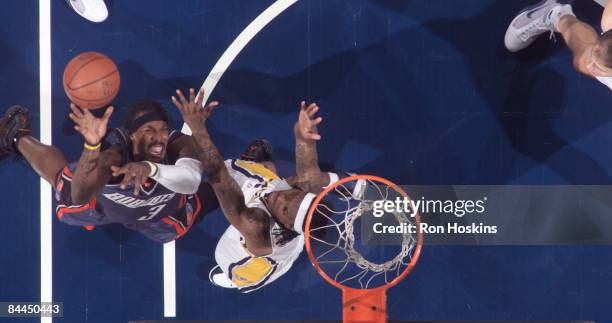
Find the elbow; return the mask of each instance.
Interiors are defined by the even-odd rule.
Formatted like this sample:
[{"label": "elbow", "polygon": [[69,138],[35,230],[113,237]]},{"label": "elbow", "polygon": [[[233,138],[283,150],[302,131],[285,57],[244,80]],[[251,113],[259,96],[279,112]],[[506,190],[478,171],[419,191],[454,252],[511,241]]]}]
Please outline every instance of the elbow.
[{"label": "elbow", "polygon": [[191,176],[187,182],[188,183],[186,192],[182,194],[193,194],[197,193],[198,190],[201,183],[201,177],[202,177],[200,172],[192,172]]},{"label": "elbow", "polygon": [[177,185],[175,192],[182,194],[188,194],[188,195],[197,193],[198,190],[201,183],[202,176],[200,172],[194,170],[190,170],[184,173],[185,177],[180,181],[184,185]]},{"label": "elbow", "polygon": [[199,167],[195,167],[196,165],[192,165],[192,167],[187,168],[187,178],[185,182],[189,184],[185,186],[188,188],[189,192],[184,194],[194,194],[197,192],[202,180],[202,174],[200,165],[197,165]]}]

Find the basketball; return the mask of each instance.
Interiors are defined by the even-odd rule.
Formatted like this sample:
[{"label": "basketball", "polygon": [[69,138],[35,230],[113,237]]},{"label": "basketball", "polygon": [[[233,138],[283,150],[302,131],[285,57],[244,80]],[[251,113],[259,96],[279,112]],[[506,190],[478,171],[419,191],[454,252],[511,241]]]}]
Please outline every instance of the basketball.
[{"label": "basketball", "polygon": [[120,84],[120,75],[116,65],[109,57],[97,52],[84,52],[73,58],[67,65],[63,74],[63,85],[66,93],[70,100],[80,107],[86,109],[95,109],[103,107],[109,104],[116,96],[118,92]]}]

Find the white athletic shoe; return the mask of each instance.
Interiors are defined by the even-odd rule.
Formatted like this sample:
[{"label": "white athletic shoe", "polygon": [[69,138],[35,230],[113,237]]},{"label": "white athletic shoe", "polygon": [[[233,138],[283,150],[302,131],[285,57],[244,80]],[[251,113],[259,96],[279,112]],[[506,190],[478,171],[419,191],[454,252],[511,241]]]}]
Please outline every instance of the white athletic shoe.
[{"label": "white athletic shoe", "polygon": [[84,18],[90,21],[98,23],[102,22],[106,20],[108,16],[108,10],[103,0],[66,0],[71,7],[72,7],[74,11]]},{"label": "white athletic shoe", "polygon": [[209,279],[212,284],[219,287],[234,289],[236,286],[221,269],[219,265],[217,265],[210,270],[209,275]]},{"label": "white athletic shoe", "polygon": [[560,18],[566,15],[573,15],[571,4],[572,0],[544,0],[537,4],[523,9],[513,20],[506,31],[505,38],[505,47],[512,52],[517,52],[529,46],[542,34],[547,32],[551,32],[551,38],[554,37],[554,32],[558,32],[557,25]]}]

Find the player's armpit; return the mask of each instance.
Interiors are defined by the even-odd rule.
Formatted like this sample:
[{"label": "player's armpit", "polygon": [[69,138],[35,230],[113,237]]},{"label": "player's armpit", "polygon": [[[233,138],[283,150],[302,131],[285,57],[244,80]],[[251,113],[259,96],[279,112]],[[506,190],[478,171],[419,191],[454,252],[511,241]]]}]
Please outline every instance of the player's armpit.
[{"label": "player's armpit", "polygon": [[272,253],[272,246],[270,238],[270,231],[271,223],[270,216],[262,210],[257,208],[245,208],[240,216],[241,220],[241,228],[236,227],[244,237],[246,241],[245,245],[249,252],[255,256],[265,256]]},{"label": "player's armpit", "polygon": [[168,156],[170,161],[174,162],[181,158],[190,158],[197,159],[198,157],[196,149],[197,149],[197,144],[192,136],[182,135],[168,145]]}]

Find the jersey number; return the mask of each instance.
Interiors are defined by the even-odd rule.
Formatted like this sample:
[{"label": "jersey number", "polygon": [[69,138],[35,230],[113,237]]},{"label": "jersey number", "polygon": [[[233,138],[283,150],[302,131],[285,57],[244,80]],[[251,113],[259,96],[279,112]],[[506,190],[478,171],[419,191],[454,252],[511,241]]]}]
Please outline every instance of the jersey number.
[{"label": "jersey number", "polygon": [[167,204],[160,204],[149,209],[149,215],[140,217],[138,220],[141,221],[146,221],[151,219],[155,217],[166,205]]}]

